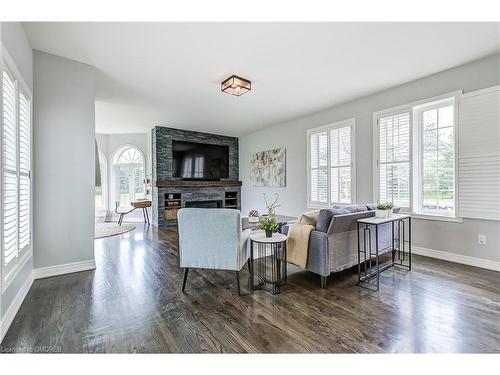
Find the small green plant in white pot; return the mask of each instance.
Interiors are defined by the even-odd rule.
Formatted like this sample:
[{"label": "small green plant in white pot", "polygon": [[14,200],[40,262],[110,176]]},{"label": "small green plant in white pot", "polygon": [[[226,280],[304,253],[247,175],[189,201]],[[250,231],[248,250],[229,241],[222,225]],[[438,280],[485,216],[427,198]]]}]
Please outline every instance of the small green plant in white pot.
[{"label": "small green plant in white pot", "polygon": [[266,237],[272,237],[272,233],[278,231],[279,227],[277,222],[275,218],[270,217],[266,217],[266,218],[261,219],[259,226],[260,229],[265,231],[266,235]]},{"label": "small green plant in white pot", "polygon": [[393,210],[394,207],[392,203],[379,203],[376,208],[375,213],[375,217],[378,218],[388,218],[392,216]]}]

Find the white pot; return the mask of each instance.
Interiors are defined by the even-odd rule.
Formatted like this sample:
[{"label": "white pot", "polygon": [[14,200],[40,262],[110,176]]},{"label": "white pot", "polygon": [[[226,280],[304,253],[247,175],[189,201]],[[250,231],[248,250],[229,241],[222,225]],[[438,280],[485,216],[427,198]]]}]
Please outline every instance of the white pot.
[{"label": "white pot", "polygon": [[376,209],[375,212],[375,217],[378,218],[388,218],[390,215],[391,210],[380,210]]}]

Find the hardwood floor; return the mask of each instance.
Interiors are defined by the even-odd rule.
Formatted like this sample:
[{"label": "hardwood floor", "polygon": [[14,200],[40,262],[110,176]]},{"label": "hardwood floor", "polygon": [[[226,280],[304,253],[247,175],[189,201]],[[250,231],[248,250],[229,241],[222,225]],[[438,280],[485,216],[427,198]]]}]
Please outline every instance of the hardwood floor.
[{"label": "hardwood floor", "polygon": [[370,292],[356,286],[357,276],[353,269],[332,276],[326,291],[320,289],[319,276],[290,267],[288,285],[284,286],[281,294],[274,296],[262,290],[248,294],[246,268],[241,271],[242,298],[237,296],[233,272],[190,270],[185,294],[181,293],[182,271],[178,266],[177,232],[173,229],[156,229],[138,226],[134,231],[119,236],[96,240],[96,270],[49,278],[35,281],[28,295],[2,343],[2,349],[52,346],[64,352],[99,352],[224,353],[228,352],[245,353],[320,352],[343,353],[440,352],[500,352],[500,274],[496,272],[415,256],[412,271],[389,270],[382,274],[380,292]]}]

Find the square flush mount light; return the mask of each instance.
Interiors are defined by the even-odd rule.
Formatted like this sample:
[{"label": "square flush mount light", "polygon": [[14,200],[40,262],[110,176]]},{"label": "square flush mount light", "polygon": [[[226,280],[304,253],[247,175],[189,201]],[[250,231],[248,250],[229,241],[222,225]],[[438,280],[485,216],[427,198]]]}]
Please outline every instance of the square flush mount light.
[{"label": "square flush mount light", "polygon": [[240,96],[247,92],[251,90],[251,82],[241,77],[234,75],[224,80],[221,84],[221,91],[230,94],[237,96]]}]

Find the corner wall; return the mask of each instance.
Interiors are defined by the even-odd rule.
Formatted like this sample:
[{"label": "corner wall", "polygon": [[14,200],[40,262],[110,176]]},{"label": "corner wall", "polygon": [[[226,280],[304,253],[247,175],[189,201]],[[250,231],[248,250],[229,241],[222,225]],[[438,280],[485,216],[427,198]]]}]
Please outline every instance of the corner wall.
[{"label": "corner wall", "polygon": [[[278,192],[282,206],[276,211],[281,214],[296,215],[307,210],[307,142],[306,133],[308,129],[355,117],[356,121],[356,196],[359,203],[373,202],[373,112],[384,109],[458,90],[471,91],[500,84],[500,55],[498,54],[414,81],[301,118],[285,123],[280,124],[240,137],[240,176],[243,181],[242,194],[242,211],[245,216],[252,208],[263,212],[265,208],[262,194],[265,192],[268,196]],[[500,222],[486,220],[464,219],[463,223],[440,222],[436,221],[415,219],[413,234],[414,245],[421,248],[488,260],[500,264]],[[287,157],[286,188],[272,188],[254,187],[250,185],[250,173],[249,158],[252,153],[286,146]],[[477,240],[478,233],[487,235],[488,241],[487,245],[478,245]]]},{"label": "corner wall", "polygon": [[94,261],[95,143],[95,92],[94,67],[38,51],[34,51],[34,161],[34,230],[35,252],[34,256],[35,274],[46,276],[65,268],[73,271],[94,268]]}]

